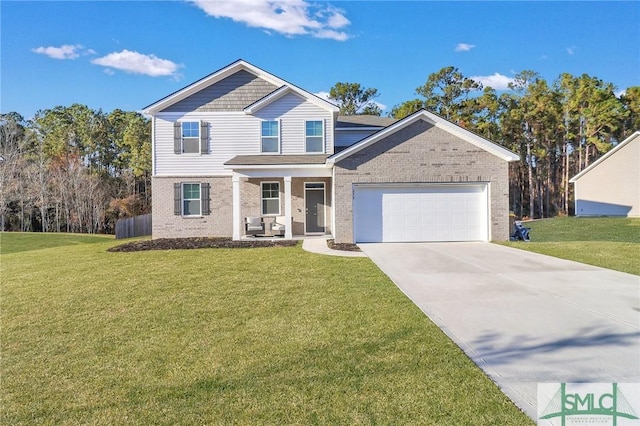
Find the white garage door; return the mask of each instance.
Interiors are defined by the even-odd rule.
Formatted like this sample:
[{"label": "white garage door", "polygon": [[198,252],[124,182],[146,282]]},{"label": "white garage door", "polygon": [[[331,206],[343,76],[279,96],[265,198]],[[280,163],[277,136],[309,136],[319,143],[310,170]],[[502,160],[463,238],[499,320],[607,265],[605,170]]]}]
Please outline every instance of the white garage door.
[{"label": "white garage door", "polygon": [[354,207],[353,212],[355,242],[409,242],[432,241],[488,241],[488,200],[486,184],[386,185],[354,185]]}]

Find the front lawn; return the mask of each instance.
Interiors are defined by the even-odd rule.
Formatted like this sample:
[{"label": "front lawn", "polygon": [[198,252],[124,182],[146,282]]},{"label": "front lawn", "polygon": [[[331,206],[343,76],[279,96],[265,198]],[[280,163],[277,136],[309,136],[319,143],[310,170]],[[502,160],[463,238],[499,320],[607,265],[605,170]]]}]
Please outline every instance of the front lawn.
[{"label": "front lawn", "polygon": [[602,218],[564,217],[526,222],[525,226],[530,228],[531,242],[516,242],[500,243],[509,246],[593,265],[640,275],[640,218]]},{"label": "front lawn", "polygon": [[0,314],[2,329],[2,407],[0,423],[15,425],[52,424],[132,425],[221,424],[342,424],[524,425],[533,423],[507,399],[491,381],[366,258],[344,258],[310,254],[297,247],[180,250],[113,253],[106,250],[120,243],[106,237],[91,237],[86,240],[55,234],[1,234],[2,304]]}]

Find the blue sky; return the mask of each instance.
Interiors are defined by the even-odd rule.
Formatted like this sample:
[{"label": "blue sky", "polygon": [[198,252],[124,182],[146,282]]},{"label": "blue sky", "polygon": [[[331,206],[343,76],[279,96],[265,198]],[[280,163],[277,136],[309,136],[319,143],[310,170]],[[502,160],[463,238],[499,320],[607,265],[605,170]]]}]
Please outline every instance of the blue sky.
[{"label": "blue sky", "polygon": [[414,89],[425,82],[428,75],[446,66],[456,66],[464,74],[501,90],[518,71],[536,70],[551,83],[562,71],[578,75],[585,73],[616,85],[619,91],[640,84],[640,1],[575,2],[475,1],[471,2],[389,1],[222,0],[190,1],[4,1],[0,2],[1,93],[0,112],[16,111],[30,119],[37,110],[80,103],[109,112],[114,109],[137,110],[241,58],[313,93],[325,93],[337,82],[356,82],[379,90],[378,102],[389,112],[393,106],[416,97]]}]

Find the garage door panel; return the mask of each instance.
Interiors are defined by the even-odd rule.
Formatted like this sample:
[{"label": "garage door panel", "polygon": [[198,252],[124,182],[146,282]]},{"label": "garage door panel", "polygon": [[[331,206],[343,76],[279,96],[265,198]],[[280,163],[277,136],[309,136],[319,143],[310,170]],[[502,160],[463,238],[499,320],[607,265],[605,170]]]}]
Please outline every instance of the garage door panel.
[{"label": "garage door panel", "polygon": [[488,240],[488,225],[487,188],[485,184],[471,185],[446,184],[431,186],[401,186],[395,187],[373,186],[359,186],[355,188],[354,211],[354,233],[357,242],[398,242],[421,241],[461,241]]}]

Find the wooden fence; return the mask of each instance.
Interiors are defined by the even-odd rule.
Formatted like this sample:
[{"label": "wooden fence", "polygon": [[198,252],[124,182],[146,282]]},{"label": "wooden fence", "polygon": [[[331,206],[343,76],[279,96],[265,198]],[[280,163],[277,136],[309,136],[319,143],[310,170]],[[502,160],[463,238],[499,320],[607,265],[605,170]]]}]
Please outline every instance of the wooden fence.
[{"label": "wooden fence", "polygon": [[121,239],[142,236],[150,236],[152,233],[152,222],[151,213],[134,217],[118,220],[115,227],[116,239]]}]

